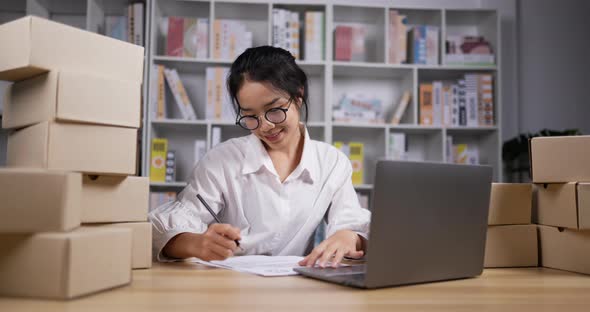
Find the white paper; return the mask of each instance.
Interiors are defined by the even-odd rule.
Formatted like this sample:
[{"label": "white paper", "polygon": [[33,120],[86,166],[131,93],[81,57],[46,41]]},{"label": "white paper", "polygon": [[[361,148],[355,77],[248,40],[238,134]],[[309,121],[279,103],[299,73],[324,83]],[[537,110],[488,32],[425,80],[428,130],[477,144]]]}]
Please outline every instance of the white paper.
[{"label": "white paper", "polygon": [[253,255],[251,256],[239,256],[233,257],[220,261],[205,261],[195,258],[191,261],[201,264],[243,272],[269,277],[274,276],[281,276],[298,275],[292,268],[300,267],[297,263],[303,259],[303,257],[296,256],[269,256]]}]

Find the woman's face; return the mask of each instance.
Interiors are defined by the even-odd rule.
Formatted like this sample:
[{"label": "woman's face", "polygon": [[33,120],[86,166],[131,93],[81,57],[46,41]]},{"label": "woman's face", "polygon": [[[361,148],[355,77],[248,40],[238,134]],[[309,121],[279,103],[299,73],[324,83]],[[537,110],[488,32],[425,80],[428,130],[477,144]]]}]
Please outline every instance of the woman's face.
[{"label": "woman's face", "polygon": [[[244,83],[237,93],[237,98],[240,104],[240,116],[257,116],[259,120],[259,127],[251,132],[264,142],[266,146],[272,149],[282,149],[293,144],[297,144],[300,133],[299,125],[300,117],[299,111],[301,103],[301,100],[289,104],[288,96],[271,88],[270,84],[250,81],[246,79]],[[275,124],[268,121],[265,117],[265,112],[274,108],[288,108],[286,114],[286,118],[283,122]]]}]

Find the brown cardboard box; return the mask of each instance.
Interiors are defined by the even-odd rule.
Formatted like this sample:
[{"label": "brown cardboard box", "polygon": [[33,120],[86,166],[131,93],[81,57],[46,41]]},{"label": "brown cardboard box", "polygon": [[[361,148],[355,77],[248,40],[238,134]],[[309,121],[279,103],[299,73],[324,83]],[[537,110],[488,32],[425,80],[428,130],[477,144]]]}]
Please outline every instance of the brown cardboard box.
[{"label": "brown cardboard box", "polygon": [[136,45],[37,17],[28,16],[0,26],[0,42],[5,43],[0,50],[0,80],[20,81],[35,76],[53,69],[80,71],[127,81],[141,82],[143,77],[144,48]]},{"label": "brown cardboard box", "polygon": [[495,267],[534,267],[538,266],[538,246],[536,225],[506,225],[504,226],[492,226],[488,227],[485,254],[484,267],[490,268]]},{"label": "brown cardboard box", "polygon": [[563,136],[561,137],[536,137],[530,140],[531,174],[533,183],[554,183],[579,181],[590,182],[590,136]]},{"label": "brown cardboard box", "polygon": [[132,269],[141,269],[150,268],[152,264],[152,224],[149,222],[124,222],[126,223],[98,224],[96,226],[103,227],[119,228],[130,229],[132,232]]},{"label": "brown cardboard box", "polygon": [[146,221],[149,202],[149,177],[125,176],[89,176],[85,175],[82,179],[83,183],[81,201],[81,217],[82,223],[100,223],[123,222]]},{"label": "brown cardboard box", "polygon": [[70,171],[97,174],[112,174],[131,175],[135,174],[137,134],[137,129],[79,124],[44,122],[17,131],[9,135],[8,142],[7,163],[9,167],[28,167]]},{"label": "brown cardboard box", "polygon": [[80,225],[80,204],[82,181],[80,173],[23,168],[1,168],[0,173],[0,198],[2,202],[0,206],[0,233],[24,233],[54,231],[68,231]]},{"label": "brown cardboard box", "polygon": [[590,274],[590,230],[581,230],[565,229],[540,225],[538,225],[540,246],[541,264],[544,267],[564,270],[586,274]]},{"label": "brown cardboard box", "polygon": [[140,82],[129,82],[69,71],[52,71],[48,73],[15,83],[11,88],[11,92],[7,92],[7,102],[5,103],[2,124],[2,128],[18,128],[46,121],[69,121],[139,128],[140,120],[141,98],[140,99],[141,86]]},{"label": "brown cardboard box", "polygon": [[537,200],[537,220],[539,224],[551,226],[571,228],[572,229],[590,229],[590,183],[583,183],[569,182],[571,183],[551,184],[541,184],[537,185]]},{"label": "brown cardboard box", "polygon": [[524,183],[492,183],[489,212],[488,225],[503,225],[526,224],[531,224],[532,184]]},{"label": "brown cardboard box", "polygon": [[118,286],[128,284],[131,280],[131,233],[128,229],[98,228],[81,227],[71,232],[60,233],[56,232],[50,232],[31,234],[8,234],[0,235],[0,284],[0,295],[34,297],[64,299],[76,297]]}]

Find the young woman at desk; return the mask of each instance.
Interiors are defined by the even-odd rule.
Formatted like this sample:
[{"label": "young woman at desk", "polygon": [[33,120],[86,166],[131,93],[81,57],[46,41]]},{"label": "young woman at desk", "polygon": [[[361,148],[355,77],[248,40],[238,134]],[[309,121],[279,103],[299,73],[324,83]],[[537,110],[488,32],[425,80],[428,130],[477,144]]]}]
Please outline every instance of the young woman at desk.
[{"label": "young woman at desk", "polygon": [[[280,48],[264,46],[248,49],[233,62],[227,82],[230,95],[238,113],[237,124],[251,133],[247,136],[231,139],[214,147],[197,163],[187,187],[180,193],[177,201],[160,206],[148,215],[154,226],[153,237],[155,257],[159,260],[194,257],[207,261],[225,259],[231,256],[252,254],[267,255],[307,255],[299,264],[310,266],[317,264],[323,268],[329,260],[336,267],[344,256],[355,258],[363,256],[369,231],[370,214],[368,210],[361,208],[351,181],[351,163],[344,154],[331,145],[311,139],[300,117],[304,111],[307,121],[308,84],[306,75],[295,62],[290,53]],[[324,218],[327,222],[326,239],[313,249],[314,231]],[[197,196],[201,196],[223,223],[217,223]]]}]

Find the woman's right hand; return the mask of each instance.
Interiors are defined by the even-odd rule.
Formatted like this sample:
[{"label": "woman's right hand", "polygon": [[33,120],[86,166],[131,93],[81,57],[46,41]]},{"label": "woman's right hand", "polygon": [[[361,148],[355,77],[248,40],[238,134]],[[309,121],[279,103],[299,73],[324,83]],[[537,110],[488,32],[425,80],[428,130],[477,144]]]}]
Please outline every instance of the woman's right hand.
[{"label": "woman's right hand", "polygon": [[176,258],[185,258],[196,257],[202,260],[208,261],[215,260],[223,260],[232,256],[238,247],[234,240],[241,240],[240,230],[228,224],[219,224],[215,223],[210,225],[205,233],[201,234],[191,233],[187,232],[179,234],[172,238],[166,245],[163,250],[164,254],[169,257]]}]

